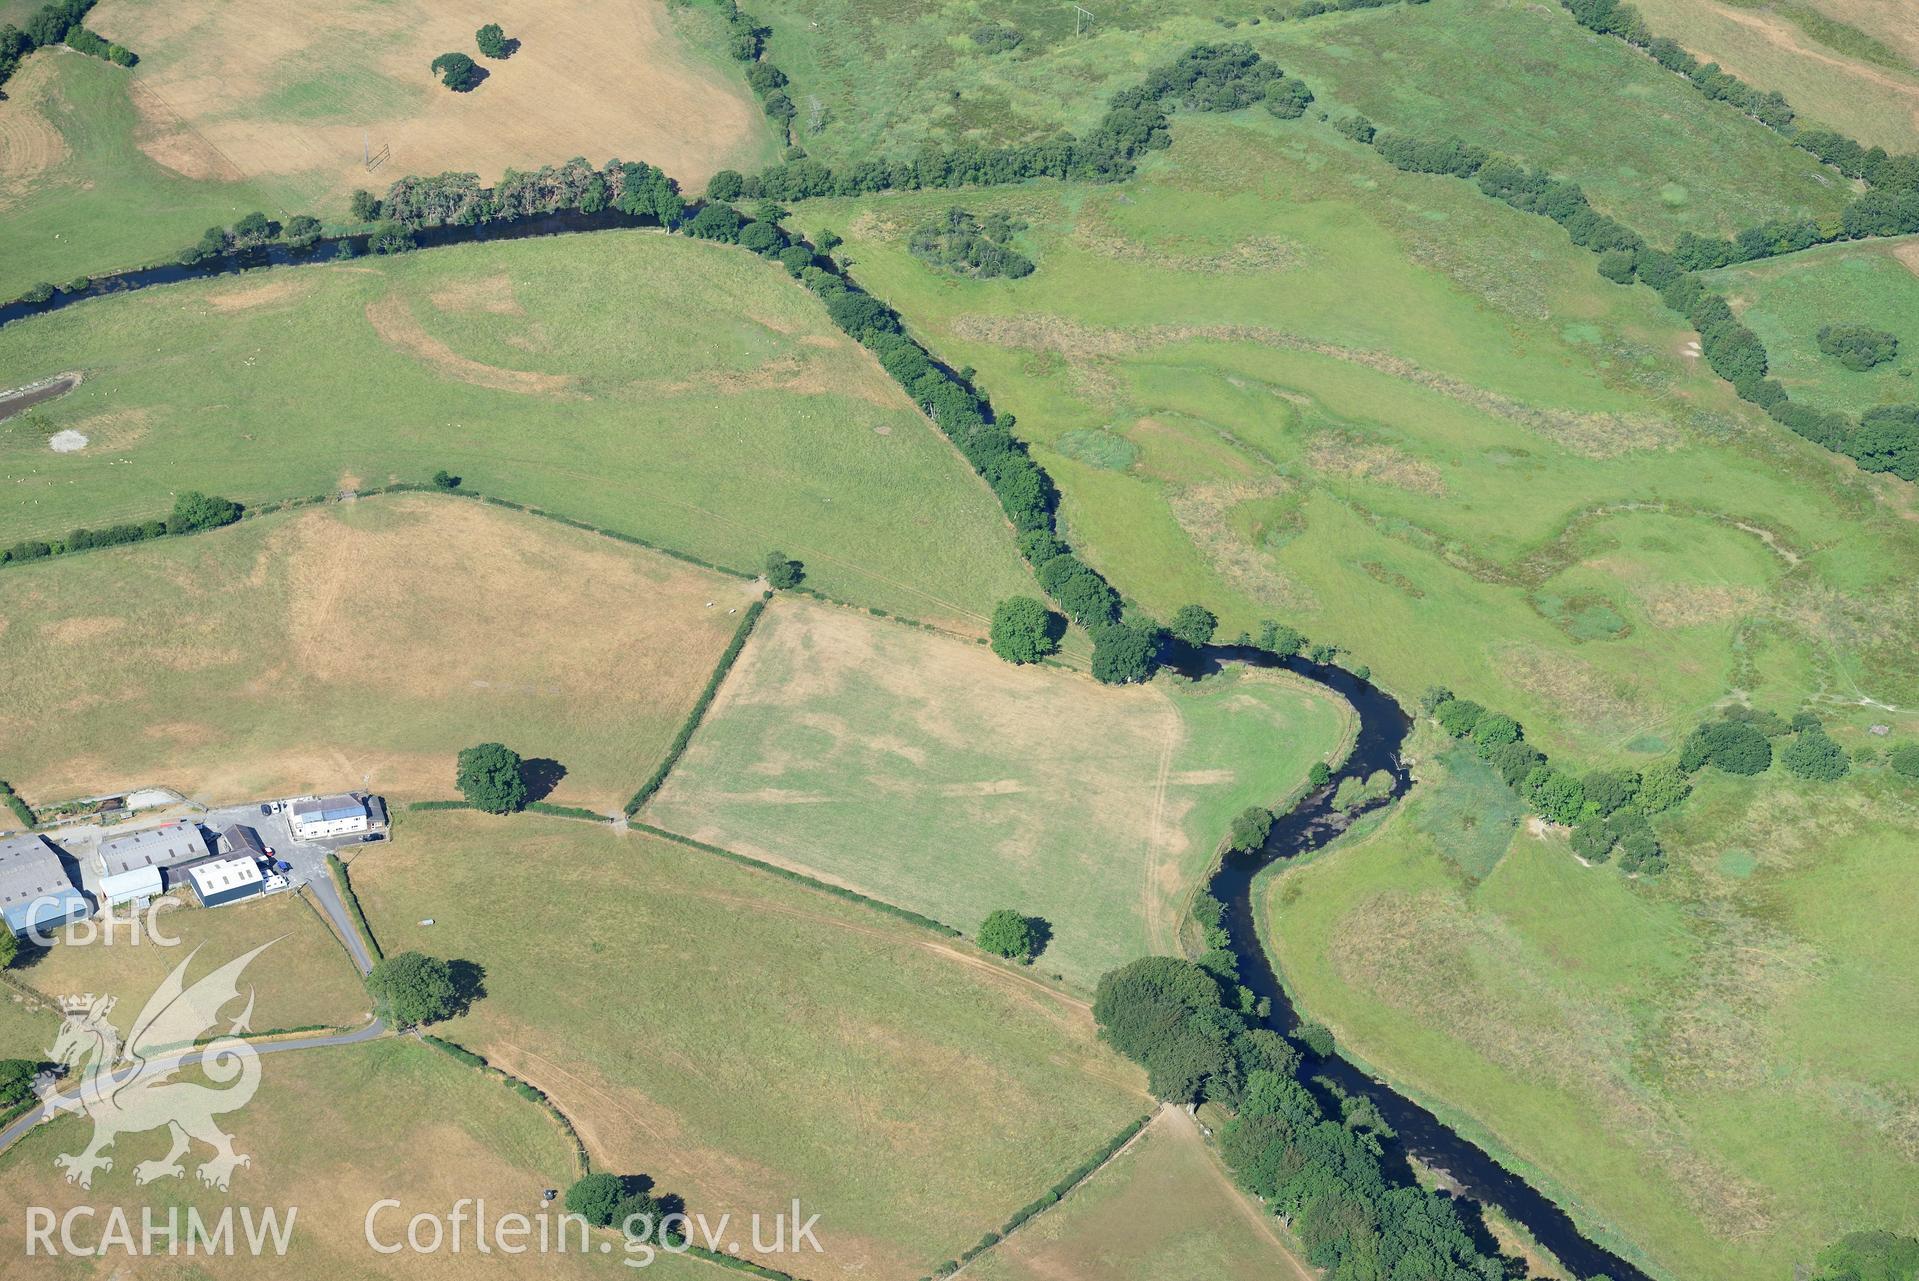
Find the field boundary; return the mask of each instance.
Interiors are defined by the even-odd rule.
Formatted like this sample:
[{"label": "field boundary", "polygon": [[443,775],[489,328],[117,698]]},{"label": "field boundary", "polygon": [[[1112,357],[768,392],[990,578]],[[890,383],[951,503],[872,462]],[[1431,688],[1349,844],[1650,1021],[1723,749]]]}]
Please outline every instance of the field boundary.
[{"label": "field boundary", "polygon": [[720,657],[700,696],[677,732],[661,762],[624,807],[624,814],[630,818],[658,791],[682,756],[751,635],[771,596],[770,590],[749,606],[727,647]]},{"label": "field boundary", "polygon": [[1050,1187],[1045,1194],[1015,1212],[997,1230],[986,1233],[981,1240],[954,1260],[948,1260],[922,1281],[934,1281],[955,1275],[979,1257],[993,1249],[1034,1219],[1066,1198],[1133,1145],[1165,1107],[1163,1103],[1155,1111],[1139,1117],[1123,1129],[1094,1154]]},{"label": "field boundary", "polygon": [[629,819],[628,826],[633,829],[795,883],[894,917],[949,939],[967,937],[964,932],[938,920],[838,884],[767,861],[755,858],[635,819]]},{"label": "field boundary", "polygon": [[570,1142],[581,1178],[593,1172],[588,1151],[576,1128],[560,1107],[544,1092],[530,1082],[494,1065],[482,1055],[454,1041],[421,1031],[418,1035],[421,1041],[463,1064],[499,1081],[520,1097],[541,1107],[553,1119]]},{"label": "field boundary", "polygon": [[328,852],[327,865],[337,889],[350,915],[368,953],[376,963],[384,959],[384,954],[374,935],[351,883],[347,865],[336,853]]}]

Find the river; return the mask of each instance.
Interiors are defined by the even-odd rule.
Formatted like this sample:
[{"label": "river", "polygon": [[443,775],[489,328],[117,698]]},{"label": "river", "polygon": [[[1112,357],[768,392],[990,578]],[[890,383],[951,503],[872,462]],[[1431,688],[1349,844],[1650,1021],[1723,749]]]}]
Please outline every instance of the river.
[{"label": "river", "polygon": [[[1311,793],[1291,812],[1277,819],[1264,846],[1252,854],[1226,857],[1210,884],[1211,893],[1226,905],[1225,921],[1243,984],[1271,1003],[1270,1024],[1283,1033],[1294,1024],[1292,1007],[1259,938],[1252,893],[1255,875],[1275,862],[1319,849],[1341,834],[1358,815],[1397,802],[1413,782],[1400,754],[1412,722],[1397,702],[1373,684],[1340,667],[1270,653],[1251,646],[1211,645],[1169,654],[1169,668],[1194,678],[1221,671],[1228,663],[1285,668],[1344,697],[1359,717],[1359,729],[1351,756],[1329,784]],[[1605,1275],[1616,1281],[1652,1281],[1644,1272],[1584,1236],[1563,1210],[1425,1109],[1339,1056],[1322,1057],[1306,1052],[1311,1076],[1325,1076],[1350,1094],[1368,1097],[1397,1134],[1386,1146],[1389,1158],[1412,1156],[1452,1178],[1471,1198],[1496,1207],[1582,1278]],[[0,305],[0,325],[87,299],[160,285],[333,259],[344,241],[356,255],[365,251],[365,235],[321,240],[305,251],[273,243],[191,265],[165,264],[102,277],[73,292],[58,290],[45,302]],[[592,214],[570,211],[515,220],[428,228],[413,232],[418,247],[658,225],[653,221],[607,209]],[[1361,809],[1344,815],[1332,807],[1333,790],[1344,776],[1364,778],[1381,769],[1392,777],[1391,792]]]},{"label": "river", "polygon": [[[1256,852],[1227,856],[1209,884],[1209,892],[1226,906],[1224,921],[1243,984],[1270,1003],[1269,1025],[1284,1034],[1297,1022],[1289,998],[1259,937],[1253,884],[1260,872],[1277,862],[1320,849],[1342,834],[1359,815],[1394,804],[1408,792],[1413,781],[1401,753],[1413,723],[1397,702],[1378,687],[1343,668],[1239,645],[1213,645],[1168,655],[1170,668],[1188,677],[1203,677],[1233,663],[1287,670],[1323,686],[1348,702],[1358,716],[1359,729],[1349,758],[1328,784],[1311,792],[1290,812],[1277,818],[1264,845]],[[1338,1055],[1319,1056],[1302,1046],[1306,1059],[1305,1077],[1325,1077],[1349,1094],[1369,1098],[1397,1135],[1384,1143],[1389,1160],[1402,1165],[1409,1155],[1448,1176],[1472,1199],[1496,1207],[1581,1279],[1603,1275],[1618,1281],[1651,1281],[1640,1269],[1583,1235],[1565,1211],[1418,1104]],[[1383,770],[1393,779],[1389,794],[1349,814],[1335,810],[1331,801],[1342,777],[1364,778]]]}]

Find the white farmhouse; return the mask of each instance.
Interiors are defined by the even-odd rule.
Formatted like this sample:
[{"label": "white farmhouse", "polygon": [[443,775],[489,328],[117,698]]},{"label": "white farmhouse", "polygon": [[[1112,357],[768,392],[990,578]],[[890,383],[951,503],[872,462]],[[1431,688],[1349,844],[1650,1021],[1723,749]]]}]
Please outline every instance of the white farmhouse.
[{"label": "white farmhouse", "polygon": [[295,839],[310,840],[368,832],[371,820],[367,804],[357,796],[341,794],[331,796],[304,798],[290,803],[287,811],[291,829]]}]

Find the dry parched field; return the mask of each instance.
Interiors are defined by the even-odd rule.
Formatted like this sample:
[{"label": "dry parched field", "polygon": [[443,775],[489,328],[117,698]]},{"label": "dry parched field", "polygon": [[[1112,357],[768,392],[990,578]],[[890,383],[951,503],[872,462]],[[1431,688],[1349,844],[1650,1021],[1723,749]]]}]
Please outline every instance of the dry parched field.
[{"label": "dry parched field", "polygon": [[1289,1252],[1276,1219],[1231,1182],[1218,1158],[1208,1151],[1195,1122],[1181,1107],[1167,1107],[1124,1153],[1073,1192],[1070,1198],[1030,1223],[968,1268],[976,1281],[1309,1281],[1314,1276]]},{"label": "dry parched field", "polygon": [[0,667],[0,729],[5,777],[37,803],[150,783],[217,800],[363,785],[409,797],[452,795],[454,754],[475,741],[502,740],[528,758],[553,758],[566,770],[551,799],[612,810],[653,767],[723,650],[753,594],[747,585],[614,541],[468,500],[423,495],[380,498],[259,518],[216,532],[49,561],[0,574],[0,615],[8,661]]},{"label": "dry parched field", "polygon": [[[154,161],[194,179],[257,178],[331,211],[354,186],[382,187],[396,175],[472,169],[489,182],[507,167],[532,168],[585,152],[597,163],[612,155],[659,164],[682,181],[697,185],[718,168],[765,160],[774,137],[735,69],[711,60],[678,34],[662,3],[548,3],[502,0],[481,10],[447,0],[353,0],[319,9],[285,0],[236,5],[204,0],[105,0],[88,25],[143,55],[132,92],[145,122],[140,146]],[[476,90],[461,95],[444,89],[428,69],[433,58],[445,51],[465,51],[489,73]],[[484,20],[497,22],[522,46],[507,60],[482,59],[474,45],[474,31]],[[367,144],[389,158],[369,173],[362,154]]]},{"label": "dry parched field", "polygon": [[[387,1039],[369,1044],[263,1057],[258,1091],[247,1106],[219,1118],[251,1163],[236,1171],[228,1193],[204,1188],[193,1172],[211,1150],[196,1144],[183,1177],[136,1186],[134,1166],[167,1152],[166,1131],[124,1134],[113,1147],[114,1169],[97,1175],[90,1191],[67,1183],[52,1163],[56,1154],[78,1152],[89,1136],[86,1118],[66,1117],[37,1129],[0,1158],[0,1193],[10,1207],[43,1206],[62,1216],[72,1206],[97,1206],[97,1217],[75,1219],[76,1245],[101,1242],[113,1206],[126,1212],[138,1247],[143,1208],[164,1228],[170,1208],[180,1212],[183,1239],[189,1206],[210,1226],[232,1208],[236,1249],[230,1254],[198,1253],[190,1260],[140,1260],[117,1246],[96,1257],[66,1257],[40,1274],[64,1278],[189,1277],[211,1281],[437,1278],[458,1281],[478,1275],[602,1280],[625,1272],[617,1245],[612,1255],[580,1252],[578,1235],[568,1238],[568,1253],[476,1254],[470,1204],[457,1253],[449,1226],[437,1253],[377,1253],[365,1238],[368,1211],[381,1200],[401,1202],[378,1213],[373,1232],[382,1245],[404,1242],[409,1218],[425,1212],[445,1220],[457,1200],[484,1200],[489,1223],[506,1214],[539,1215],[542,1189],[563,1187],[578,1174],[570,1146],[551,1116],[499,1083],[412,1039]],[[246,1249],[241,1206],[257,1216],[268,1207],[294,1223],[285,1257],[255,1257]],[[641,1274],[656,1281],[717,1281],[731,1274],[709,1265],[662,1256]],[[26,1215],[17,1207],[0,1226],[0,1248],[13,1260],[25,1257]]]},{"label": "dry parched field", "polygon": [[1185,686],[1166,679],[1144,688],[1112,689],[1055,670],[1012,667],[984,648],[836,608],[781,597],[763,619],[682,761],[643,816],[660,826],[808,872],[972,931],[989,912],[1005,906],[1048,919],[1054,938],[1037,967],[1089,987],[1104,970],[1151,951],[1170,951],[1183,902],[1239,808],[1276,803],[1302,782],[1311,761],[1335,754],[1342,740],[1345,706],[1290,678],[1240,672]]},{"label": "dry parched field", "polygon": [[[57,1000],[70,994],[94,993],[117,998],[108,1020],[124,1035],[130,1030],[148,998],[177,966],[192,957],[185,978],[189,984],[257,946],[268,945],[242,977],[242,998],[251,987],[255,1001],[248,1028],[257,1033],[315,1027],[351,1028],[361,1025],[371,1015],[367,994],[344,948],[313,907],[291,894],[278,894],[212,909],[190,905],[185,894],[162,899],[149,935],[144,928],[136,944],[124,924],[109,944],[77,927],[17,975],[38,991]],[[52,1042],[0,1045],[0,1057],[40,1057]],[[225,1013],[236,1016],[240,1004]]]},{"label": "dry parched field", "polygon": [[483,965],[488,994],[469,1015],[437,1029],[539,1086],[575,1123],[598,1170],[647,1173],[713,1223],[728,1213],[736,1226],[789,1209],[795,1196],[814,1214],[823,1254],[763,1254],[760,1261],[809,1277],[914,1277],[972,1244],[1148,1108],[1140,1074],[1099,1045],[1085,1005],[919,927],[652,836],[531,815],[505,819],[460,812],[405,813],[392,842],[363,849],[351,864],[355,887],[387,952],[417,948]]}]

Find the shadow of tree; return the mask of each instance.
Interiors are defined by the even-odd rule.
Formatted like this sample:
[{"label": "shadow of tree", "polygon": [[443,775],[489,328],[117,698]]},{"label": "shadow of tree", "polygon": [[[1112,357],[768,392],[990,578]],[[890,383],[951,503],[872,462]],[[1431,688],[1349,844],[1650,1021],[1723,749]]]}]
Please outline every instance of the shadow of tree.
[{"label": "shadow of tree", "polygon": [[559,762],[550,758],[530,758],[522,761],[519,771],[521,779],[526,788],[528,802],[544,801],[567,774],[566,768]]}]

